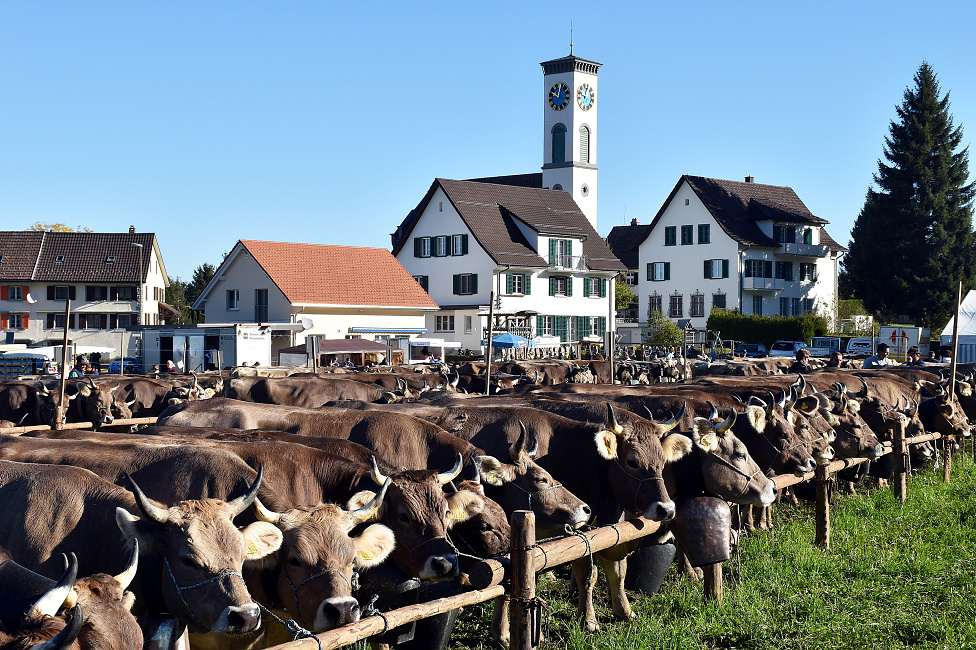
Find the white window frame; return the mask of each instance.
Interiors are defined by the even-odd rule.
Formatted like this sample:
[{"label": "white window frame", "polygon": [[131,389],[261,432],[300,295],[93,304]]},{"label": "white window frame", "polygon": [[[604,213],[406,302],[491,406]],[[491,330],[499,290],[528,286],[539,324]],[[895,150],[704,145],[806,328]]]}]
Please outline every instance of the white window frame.
[{"label": "white window frame", "polygon": [[239,311],[240,307],[240,298],[238,289],[234,289],[232,290],[226,290],[226,311]]},{"label": "white window frame", "polygon": [[420,237],[420,257],[425,258],[431,257],[432,250],[431,237]]},{"label": "white window frame", "polygon": [[555,280],[554,291],[554,296],[565,297],[568,295],[568,286],[570,279],[568,276],[554,276]]},{"label": "white window frame", "polygon": [[459,295],[472,295],[472,290],[471,279],[473,274],[467,273],[463,274],[460,274],[459,281],[459,287],[460,291]]},{"label": "white window frame", "polygon": [[669,312],[668,314],[669,318],[683,318],[683,295],[671,295],[669,298]]},{"label": "white window frame", "polygon": [[22,285],[8,285],[8,300],[13,301],[23,301],[22,289]]},{"label": "white window frame", "polygon": [[439,236],[435,237],[435,249],[434,256],[439,257],[444,257],[449,255],[448,242],[448,236]]},{"label": "white window frame", "polygon": [[19,313],[8,313],[8,329],[15,329],[20,330],[24,329],[23,324],[23,314]]},{"label": "white window frame", "polygon": [[473,317],[470,315],[464,315],[464,334],[471,334],[473,329]]},{"label": "white window frame", "polygon": [[452,247],[451,254],[455,256],[463,255],[463,235],[459,234],[451,235],[452,243]]},{"label": "white window frame", "polygon": [[662,296],[658,295],[653,295],[649,297],[649,312],[653,311],[659,313],[663,313],[663,303]]},{"label": "white window frame", "polygon": [[690,304],[689,317],[695,318],[696,317],[704,317],[705,313],[704,308],[704,294],[700,293],[691,294],[691,300]]},{"label": "white window frame", "polygon": [[455,315],[435,315],[435,331],[440,332],[454,332]]},{"label": "white window frame", "polygon": [[509,295],[524,295],[524,274],[514,273],[515,274],[510,274],[512,279],[512,291]]},{"label": "white window frame", "polygon": [[652,262],[651,265],[652,270],[651,281],[657,282],[660,281],[664,281],[665,273],[665,262]]},{"label": "white window frame", "polygon": [[56,285],[54,292],[54,301],[67,301],[70,294],[70,288],[66,285]]}]

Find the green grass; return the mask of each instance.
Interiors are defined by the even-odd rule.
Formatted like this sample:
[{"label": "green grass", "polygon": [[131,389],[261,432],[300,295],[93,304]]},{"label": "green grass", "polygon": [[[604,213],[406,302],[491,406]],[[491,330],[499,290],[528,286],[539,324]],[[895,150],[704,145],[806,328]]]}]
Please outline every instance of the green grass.
[{"label": "green grass", "polygon": [[[724,564],[725,603],[704,603],[702,583],[681,577],[673,564],[659,594],[651,596],[630,595],[636,618],[629,622],[613,621],[602,574],[595,599],[602,631],[594,636],[583,632],[575,621],[575,605],[568,600],[567,570],[539,578],[538,592],[549,604],[543,627],[548,647],[635,650],[641,648],[696,649],[730,648],[757,649],[976,648],[976,469],[971,460],[962,465],[957,457],[950,485],[943,484],[941,471],[924,473],[910,479],[908,500],[903,504],[895,500],[890,489],[859,488],[858,495],[835,495],[831,508],[831,548],[826,551],[814,547],[813,506],[777,506],[773,531],[753,533],[743,539],[736,557]],[[450,648],[496,648],[489,635],[491,607],[487,604],[466,609],[460,616]]]}]

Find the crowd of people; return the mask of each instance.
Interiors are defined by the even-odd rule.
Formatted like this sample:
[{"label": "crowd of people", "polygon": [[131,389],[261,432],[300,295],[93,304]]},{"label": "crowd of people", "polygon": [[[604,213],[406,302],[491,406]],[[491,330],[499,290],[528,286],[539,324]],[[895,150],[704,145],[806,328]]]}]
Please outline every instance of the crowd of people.
[{"label": "crowd of people", "polygon": [[[922,360],[919,346],[913,344],[906,352],[906,360],[900,364],[890,357],[890,346],[885,343],[880,343],[875,354],[865,359],[862,368],[867,369],[879,369],[894,366],[926,367],[927,362]],[[795,353],[795,360],[788,370],[788,373],[803,373],[810,372],[813,368],[810,364],[811,355],[808,349],[802,348]],[[930,351],[929,363],[951,363],[951,347],[942,346],[937,353],[934,348]],[[837,349],[831,352],[826,368],[846,368],[851,366],[844,358],[844,354]]]}]

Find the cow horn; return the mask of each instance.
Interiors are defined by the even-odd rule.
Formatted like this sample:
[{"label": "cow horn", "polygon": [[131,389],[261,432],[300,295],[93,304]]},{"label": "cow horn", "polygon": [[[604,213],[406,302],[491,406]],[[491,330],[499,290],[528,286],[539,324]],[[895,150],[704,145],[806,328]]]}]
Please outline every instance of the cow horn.
[{"label": "cow horn", "polygon": [[459,453],[454,467],[447,472],[441,473],[437,476],[441,486],[453,480],[461,471],[463,464],[463,456]]},{"label": "cow horn", "polygon": [[833,386],[834,388],[834,394],[831,398],[838,399],[843,392],[841,382],[834,382]]},{"label": "cow horn", "polygon": [[451,383],[452,386],[456,389],[458,385],[460,377],[459,373],[456,369],[455,372],[455,377],[453,381]]},{"label": "cow horn", "polygon": [[800,387],[799,395],[802,396],[806,390],[807,386],[807,382],[802,374],[799,375],[800,385],[799,389]]},{"label": "cow horn", "polygon": [[379,471],[378,465],[375,456],[371,460],[371,478],[376,485],[381,486],[389,479]]},{"label": "cow horn", "polygon": [[114,393],[117,389],[121,387],[121,382],[115,386],[110,389],[111,390],[109,391]]},{"label": "cow horn", "polygon": [[373,518],[379,510],[391,481],[388,477],[379,490],[369,502],[357,509],[350,512],[356,524],[362,523]]},{"label": "cow horn", "polygon": [[713,420],[718,418],[719,414],[717,409],[714,404],[707,400],[706,403],[710,408],[709,420]]},{"label": "cow horn", "polygon": [[255,515],[258,520],[276,525],[279,523],[282,513],[270,510],[263,505],[259,498],[255,498],[253,503],[255,510]]},{"label": "cow horn", "polygon": [[164,509],[157,506],[151,502],[134,480],[126,471],[124,475],[130,484],[138,507],[141,513],[147,518],[159,524],[165,524],[168,520],[168,512]]},{"label": "cow horn", "polygon": [[42,385],[42,391],[41,391],[43,395],[48,396],[50,395],[50,393],[46,385]]},{"label": "cow horn", "polygon": [[398,377],[396,380],[396,389],[400,394],[404,395],[406,394],[407,386],[406,381]]},{"label": "cow horn", "polygon": [[741,397],[738,393],[732,393],[732,398],[736,401],[740,403],[744,403]]},{"label": "cow horn", "polygon": [[97,389],[97,386],[94,381],[91,375],[87,375],[86,378],[87,381],[93,389]]},{"label": "cow horn", "polygon": [[196,389],[197,389],[199,382],[198,378],[195,372],[191,371],[192,379],[193,377],[192,381],[191,388]]},{"label": "cow horn", "polygon": [[798,398],[795,388],[791,385],[789,393],[789,397],[783,407],[785,411],[789,411],[796,403]]},{"label": "cow horn", "polygon": [[138,538],[133,538],[133,545],[128,562],[124,570],[119,574],[113,577],[124,592],[135,577],[138,566],[139,545]]},{"label": "cow horn", "polygon": [[618,436],[622,434],[623,428],[618,421],[615,414],[612,404],[609,402],[607,402],[608,414],[608,421],[610,425],[611,430]]},{"label": "cow horn", "polygon": [[522,420],[520,419],[518,423],[520,427],[520,436],[510,449],[510,455],[513,461],[517,461],[525,450],[525,448],[528,436],[527,429]]},{"label": "cow horn", "polygon": [[917,415],[919,406],[919,400],[915,399],[913,401],[913,405],[911,405],[909,410],[905,413],[910,417],[914,417]]},{"label": "cow horn", "polygon": [[774,408],[776,401],[775,397],[771,391],[767,391],[769,395],[769,400],[765,407],[767,417],[771,418],[773,414]]},{"label": "cow horn", "polygon": [[231,519],[235,518],[250,506],[256,498],[262,482],[263,476],[263,464],[260,464],[257,471],[257,475],[253,483],[247,489],[244,494],[227,503],[228,507],[232,513]]},{"label": "cow horn", "polygon": [[479,468],[477,462],[472,462],[471,465],[473,472],[473,476],[469,480],[477,484],[481,485],[481,477]]},{"label": "cow horn", "polygon": [[780,399],[776,403],[777,405],[785,409],[787,398],[787,393],[785,389],[781,387],[781,395]]},{"label": "cow horn", "polygon": [[715,425],[715,430],[719,435],[726,433],[734,424],[736,420],[737,416],[737,412],[732,408],[731,414],[726,420],[716,426]]},{"label": "cow horn", "polygon": [[683,402],[682,406],[677,415],[666,421],[661,423],[661,425],[663,428],[663,433],[670,431],[678,425],[679,421],[685,413],[687,402]]},{"label": "cow horn", "polygon": [[858,379],[859,379],[863,386],[862,390],[856,396],[862,398],[867,398],[869,393],[869,387],[866,381],[861,375],[857,375]]},{"label": "cow horn", "polygon": [[69,553],[65,558],[66,567],[62,576],[55,585],[37,600],[27,613],[27,617],[54,616],[66,601],[72,591],[78,570],[77,559],[74,553]]},{"label": "cow horn", "polygon": [[66,650],[70,649],[81,632],[84,622],[84,617],[80,605],[75,605],[72,609],[72,614],[71,619],[65,627],[56,635],[50,639],[39,644],[32,646],[33,650]]},{"label": "cow horn", "polygon": [[646,405],[642,404],[641,406],[643,407],[647,414],[647,419],[652,422],[654,421],[654,417],[652,412],[650,410]]}]

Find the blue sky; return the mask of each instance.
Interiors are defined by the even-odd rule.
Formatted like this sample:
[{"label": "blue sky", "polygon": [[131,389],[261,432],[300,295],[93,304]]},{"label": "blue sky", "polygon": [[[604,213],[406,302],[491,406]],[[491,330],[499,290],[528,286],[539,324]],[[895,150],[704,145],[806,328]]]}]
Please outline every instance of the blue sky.
[{"label": "blue sky", "polygon": [[792,186],[813,213],[830,221],[828,232],[845,245],[882,152],[884,136],[906,89],[923,59],[934,67],[968,147],[976,133],[976,60],[972,47],[976,2],[765,2],[477,3],[297,2],[5,2],[0,6],[0,229],[22,229],[37,221],[82,225],[97,231],[124,231],[130,226],[157,233],[170,277],[189,278],[198,263],[218,263],[240,238],[389,247],[389,235],[437,177],[458,178],[536,172],[542,164],[543,84],[540,62],[568,54],[572,19],[576,55],[600,62],[599,231],[604,237],[613,225],[650,221],[682,173]]}]

